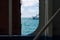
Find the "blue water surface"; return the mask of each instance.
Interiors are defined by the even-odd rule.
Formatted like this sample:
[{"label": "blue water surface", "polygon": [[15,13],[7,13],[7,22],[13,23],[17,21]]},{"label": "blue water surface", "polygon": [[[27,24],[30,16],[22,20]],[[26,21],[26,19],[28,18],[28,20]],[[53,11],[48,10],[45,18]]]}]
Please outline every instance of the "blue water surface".
[{"label": "blue water surface", "polygon": [[21,34],[22,36],[26,36],[34,32],[37,28],[39,24],[39,20],[38,19],[26,18],[21,18],[21,25],[22,23],[21,30]]}]

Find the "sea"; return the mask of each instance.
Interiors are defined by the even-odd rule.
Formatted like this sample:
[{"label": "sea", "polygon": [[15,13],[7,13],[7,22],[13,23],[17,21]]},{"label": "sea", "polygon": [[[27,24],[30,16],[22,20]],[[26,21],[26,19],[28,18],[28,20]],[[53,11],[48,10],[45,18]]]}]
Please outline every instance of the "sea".
[{"label": "sea", "polygon": [[37,28],[39,24],[39,19],[27,18],[21,18],[21,36],[26,36],[34,32]]}]

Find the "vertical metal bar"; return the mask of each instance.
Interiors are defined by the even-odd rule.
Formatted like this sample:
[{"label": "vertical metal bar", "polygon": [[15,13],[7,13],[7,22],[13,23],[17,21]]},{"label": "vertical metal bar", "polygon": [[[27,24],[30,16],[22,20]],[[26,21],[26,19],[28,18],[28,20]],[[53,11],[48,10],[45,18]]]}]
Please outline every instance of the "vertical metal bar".
[{"label": "vertical metal bar", "polygon": [[[48,21],[48,0],[45,0],[45,25]],[[48,34],[48,30],[49,32],[48,28],[49,29],[48,27],[45,31],[45,36],[49,35]]]},{"label": "vertical metal bar", "polygon": [[12,0],[9,0],[9,36],[13,35],[12,34]]}]

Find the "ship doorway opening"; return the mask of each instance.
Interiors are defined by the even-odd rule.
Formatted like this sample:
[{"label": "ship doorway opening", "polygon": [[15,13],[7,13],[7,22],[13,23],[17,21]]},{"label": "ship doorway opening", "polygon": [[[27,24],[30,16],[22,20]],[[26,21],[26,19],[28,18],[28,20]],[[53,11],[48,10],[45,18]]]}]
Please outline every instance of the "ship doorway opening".
[{"label": "ship doorway opening", "polygon": [[21,25],[22,23],[21,28],[21,36],[26,36],[32,34],[35,30],[36,32],[37,27],[38,29],[39,21],[39,0],[21,0],[21,5],[22,3],[21,8]]}]

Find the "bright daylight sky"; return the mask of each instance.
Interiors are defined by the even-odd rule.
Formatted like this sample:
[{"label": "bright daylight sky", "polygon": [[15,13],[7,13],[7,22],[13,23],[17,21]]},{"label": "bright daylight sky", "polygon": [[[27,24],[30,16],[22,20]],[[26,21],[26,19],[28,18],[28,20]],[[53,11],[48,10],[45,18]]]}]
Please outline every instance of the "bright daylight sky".
[{"label": "bright daylight sky", "polygon": [[21,17],[32,17],[36,15],[37,14],[39,14],[39,0],[21,0],[21,5],[22,3],[21,8]]}]

